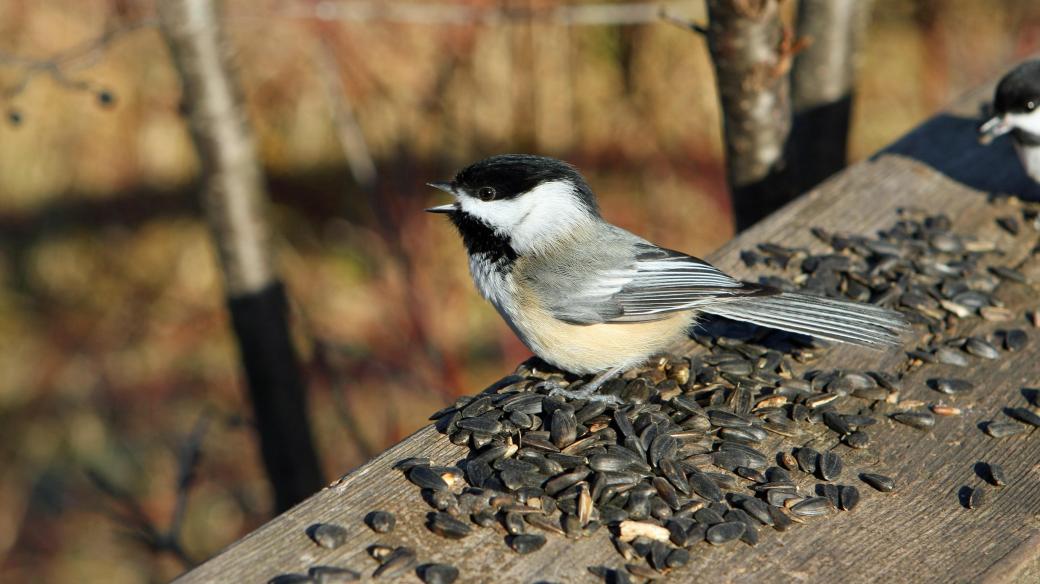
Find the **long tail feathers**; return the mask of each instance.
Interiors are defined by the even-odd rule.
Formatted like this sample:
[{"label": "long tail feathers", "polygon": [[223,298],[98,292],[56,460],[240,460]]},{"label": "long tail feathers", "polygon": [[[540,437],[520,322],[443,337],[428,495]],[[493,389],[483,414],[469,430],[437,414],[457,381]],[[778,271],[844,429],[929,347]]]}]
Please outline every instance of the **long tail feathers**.
[{"label": "long tail feathers", "polygon": [[834,341],[870,346],[898,345],[909,330],[909,325],[900,313],[872,305],[795,293],[784,293],[774,296],[754,297],[724,302],[701,308],[705,312],[737,320]]}]

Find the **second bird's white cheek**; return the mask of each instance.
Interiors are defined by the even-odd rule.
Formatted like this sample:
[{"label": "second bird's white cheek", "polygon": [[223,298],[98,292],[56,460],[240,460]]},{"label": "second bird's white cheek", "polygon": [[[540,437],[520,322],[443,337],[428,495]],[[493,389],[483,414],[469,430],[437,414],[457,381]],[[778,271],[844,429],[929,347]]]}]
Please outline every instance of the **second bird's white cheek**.
[{"label": "second bird's white cheek", "polygon": [[1040,107],[1031,112],[1025,113],[1016,113],[1008,115],[1008,119],[1013,126],[1034,135],[1040,135]]}]

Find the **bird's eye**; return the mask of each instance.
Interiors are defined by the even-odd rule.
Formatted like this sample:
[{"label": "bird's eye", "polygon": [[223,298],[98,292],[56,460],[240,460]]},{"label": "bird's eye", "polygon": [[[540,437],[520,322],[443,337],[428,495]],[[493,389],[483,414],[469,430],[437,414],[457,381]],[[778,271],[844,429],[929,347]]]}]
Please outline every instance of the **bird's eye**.
[{"label": "bird's eye", "polygon": [[484,201],[490,201],[494,199],[496,195],[496,190],[492,187],[485,186],[478,189],[477,194],[478,198]]},{"label": "bird's eye", "polygon": [[1027,111],[1033,111],[1037,106],[1037,101],[1033,100],[1026,102],[1026,107]]}]

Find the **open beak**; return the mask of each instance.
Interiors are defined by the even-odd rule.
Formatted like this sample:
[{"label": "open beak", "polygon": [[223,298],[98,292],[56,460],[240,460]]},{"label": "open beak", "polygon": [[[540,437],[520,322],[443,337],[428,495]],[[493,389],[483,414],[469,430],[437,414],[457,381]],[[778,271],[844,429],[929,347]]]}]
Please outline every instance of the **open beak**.
[{"label": "open beak", "polygon": [[981,125],[978,129],[980,144],[986,145],[993,141],[994,139],[1011,131],[1012,127],[1011,123],[1003,116],[994,116]]},{"label": "open beak", "polygon": [[[433,213],[451,213],[457,210],[457,203],[451,203],[424,209],[428,212]],[[426,185],[443,191],[444,191],[453,195],[455,194],[453,185],[449,182],[431,182]]]}]

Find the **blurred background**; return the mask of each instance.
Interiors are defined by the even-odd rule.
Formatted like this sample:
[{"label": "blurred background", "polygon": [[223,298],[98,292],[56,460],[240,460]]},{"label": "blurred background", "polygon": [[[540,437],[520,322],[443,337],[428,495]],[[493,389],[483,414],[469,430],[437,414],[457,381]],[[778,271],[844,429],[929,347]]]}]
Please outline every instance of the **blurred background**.
[{"label": "blurred background", "polygon": [[[224,22],[235,49],[235,63],[268,176],[279,266],[291,300],[294,331],[308,378],[313,429],[327,478],[342,475],[423,425],[431,412],[496,380],[530,355],[472,288],[461,243],[446,220],[420,212],[441,199],[423,183],[450,177],[459,166],[496,152],[531,152],[563,158],[580,166],[598,193],[606,218],[670,248],[706,255],[732,235],[713,74],[704,38],[666,22],[569,26],[507,18],[492,22],[451,21],[451,7],[516,6],[553,9],[559,1],[415,0],[412,23],[369,18],[372,3],[293,0],[226,0]],[[260,465],[214,252],[197,203],[197,162],[180,106],[180,86],[154,22],[154,4],[144,0],[0,0],[0,492],[0,581],[164,581],[216,552],[270,517],[270,493]],[[876,0],[858,77],[850,157],[859,160],[889,143],[966,91],[1040,48],[1040,4],[1032,0]],[[182,529],[176,543],[156,552],[126,528],[137,524],[166,530],[175,516]],[[671,14],[704,23],[703,2],[665,2]],[[352,121],[359,143],[345,151],[342,140]],[[374,170],[374,188],[358,186]]]}]

